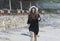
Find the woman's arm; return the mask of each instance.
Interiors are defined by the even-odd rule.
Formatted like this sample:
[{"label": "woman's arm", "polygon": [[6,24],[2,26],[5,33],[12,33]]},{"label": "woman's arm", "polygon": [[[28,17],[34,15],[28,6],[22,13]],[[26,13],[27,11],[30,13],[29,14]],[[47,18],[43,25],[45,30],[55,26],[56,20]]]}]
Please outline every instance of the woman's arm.
[{"label": "woman's arm", "polygon": [[28,15],[28,19],[27,24],[30,24],[30,15]]},{"label": "woman's arm", "polygon": [[38,21],[41,21],[41,18],[39,14],[38,15]]}]

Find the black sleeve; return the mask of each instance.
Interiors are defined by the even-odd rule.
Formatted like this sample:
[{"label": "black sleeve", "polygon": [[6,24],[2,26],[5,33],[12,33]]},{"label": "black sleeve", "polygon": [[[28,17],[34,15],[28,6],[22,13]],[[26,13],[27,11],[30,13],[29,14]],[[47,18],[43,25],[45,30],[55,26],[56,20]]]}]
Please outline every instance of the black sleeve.
[{"label": "black sleeve", "polygon": [[40,15],[38,13],[38,18],[40,18]]},{"label": "black sleeve", "polygon": [[28,15],[28,19],[27,24],[30,24],[30,15]]},{"label": "black sleeve", "polygon": [[40,18],[39,22],[40,20],[41,22],[41,18],[39,14],[38,13],[38,18]]}]

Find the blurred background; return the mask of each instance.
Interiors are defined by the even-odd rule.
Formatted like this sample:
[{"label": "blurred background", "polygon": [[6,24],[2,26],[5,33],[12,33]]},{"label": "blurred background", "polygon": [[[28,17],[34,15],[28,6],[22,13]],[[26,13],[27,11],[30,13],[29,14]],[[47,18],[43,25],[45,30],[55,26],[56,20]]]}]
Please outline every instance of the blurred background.
[{"label": "blurred background", "polygon": [[29,7],[33,6],[33,5],[38,7],[40,9],[38,10],[43,10],[53,13],[51,12],[56,13],[60,13],[60,0],[0,0],[0,10],[28,10],[29,8]]},{"label": "blurred background", "polygon": [[28,29],[29,27],[27,23],[29,11],[28,11],[31,6],[35,6],[39,8],[39,14],[41,18],[41,21],[39,23],[39,28],[38,41],[60,41],[60,0],[0,0],[0,41],[29,41],[30,37],[30,34]]},{"label": "blurred background", "polygon": [[[43,26],[43,25],[46,26],[47,25],[47,26],[54,26],[54,27],[57,27],[57,28],[60,27],[59,25],[60,24],[60,0],[0,0],[0,23],[1,25],[0,25],[0,28],[1,30],[11,29],[11,28],[21,28],[21,27],[27,27],[28,14],[29,14],[29,11],[28,11],[31,6],[35,6],[39,8],[39,14],[40,14],[42,20],[41,20],[40,26]],[[25,20],[23,21],[23,20]],[[58,26],[58,27],[57,26]]]}]

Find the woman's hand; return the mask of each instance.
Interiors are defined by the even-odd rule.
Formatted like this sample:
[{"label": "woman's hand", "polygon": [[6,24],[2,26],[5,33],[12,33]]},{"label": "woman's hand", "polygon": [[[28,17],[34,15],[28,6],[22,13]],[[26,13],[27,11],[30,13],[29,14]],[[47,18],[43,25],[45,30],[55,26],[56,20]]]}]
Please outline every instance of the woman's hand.
[{"label": "woman's hand", "polygon": [[38,18],[38,21],[41,21],[41,18]]}]

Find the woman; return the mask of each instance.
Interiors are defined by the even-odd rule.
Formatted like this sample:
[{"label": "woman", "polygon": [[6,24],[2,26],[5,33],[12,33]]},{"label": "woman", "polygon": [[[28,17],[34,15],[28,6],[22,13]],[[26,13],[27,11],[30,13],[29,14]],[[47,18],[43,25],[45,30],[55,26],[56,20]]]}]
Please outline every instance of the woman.
[{"label": "woman", "polygon": [[[39,21],[42,19],[40,17],[38,13],[38,8],[34,6],[33,6],[29,9],[28,21],[27,24],[31,25],[29,26],[29,30],[31,35],[31,40],[30,41],[32,41],[34,37],[34,41],[37,41],[37,36],[39,31]],[[33,34],[34,33],[34,34]],[[34,35],[34,36],[33,36]]]}]

